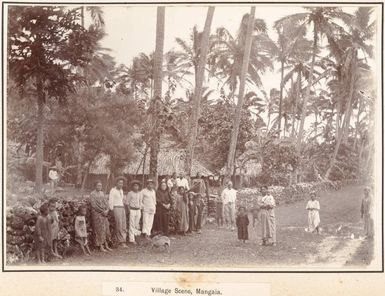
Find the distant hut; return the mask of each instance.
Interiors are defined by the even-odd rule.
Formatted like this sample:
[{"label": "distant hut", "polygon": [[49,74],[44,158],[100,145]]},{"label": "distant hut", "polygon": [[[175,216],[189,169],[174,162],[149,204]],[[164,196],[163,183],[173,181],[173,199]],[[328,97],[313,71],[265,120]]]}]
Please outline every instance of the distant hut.
[{"label": "distant hut", "polygon": [[[159,180],[171,175],[175,172],[178,174],[184,171],[185,149],[172,149],[161,149],[158,156],[158,174]],[[136,179],[145,181],[149,176],[149,162],[150,156],[148,152],[144,158],[143,153],[137,152],[130,163],[123,169],[123,173],[127,180],[131,180]],[[109,156],[107,155],[101,154],[93,163],[90,168],[87,180],[87,188],[92,188],[94,182],[98,179],[102,180],[103,184],[107,184],[108,179],[110,175],[109,162]],[[192,164],[191,176],[195,176],[199,172],[204,176],[212,176],[213,174],[210,170],[205,167],[202,163],[195,159],[193,159]]]},{"label": "distant hut", "polygon": [[[255,156],[255,155],[247,151],[246,151],[236,159],[235,164],[235,170],[231,178],[234,184],[237,188],[246,187],[250,187],[257,186],[257,178],[260,174],[262,170],[262,167],[259,161]],[[226,172],[226,165],[220,171],[221,176],[224,176]]]}]

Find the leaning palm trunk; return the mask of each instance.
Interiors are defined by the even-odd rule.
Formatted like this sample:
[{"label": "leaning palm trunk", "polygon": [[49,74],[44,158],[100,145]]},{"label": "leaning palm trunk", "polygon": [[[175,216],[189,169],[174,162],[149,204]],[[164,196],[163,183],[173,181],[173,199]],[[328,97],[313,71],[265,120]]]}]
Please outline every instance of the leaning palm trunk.
[{"label": "leaning palm trunk", "polygon": [[352,105],[351,107],[354,93],[355,71],[355,61],[353,58],[353,66],[350,68],[354,70],[352,71],[351,72],[351,79],[350,83],[349,96],[347,104],[347,113],[345,117],[344,116],[344,121],[338,137],[337,140],[335,149],[328,169],[327,170],[325,174],[325,179],[329,179],[329,178],[331,171],[335,165],[340,146],[345,136],[344,133],[349,131],[348,130],[350,118],[349,112],[350,113],[351,113]]},{"label": "leaning palm trunk", "polygon": [[152,123],[150,145],[150,175],[155,178],[155,183],[157,180],[158,157],[160,144],[160,135],[158,131],[158,122],[159,104],[157,104],[157,99],[162,97],[162,75],[163,53],[164,43],[165,21],[165,7],[158,7],[157,10],[156,40],[156,45],[154,57],[154,96],[152,99],[152,103],[154,107],[151,115],[152,119]]},{"label": "leaning palm trunk", "polygon": [[244,52],[242,65],[240,78],[239,93],[237,105],[235,114],[233,127],[231,135],[231,139],[228,156],[227,162],[225,179],[225,183],[229,181],[232,174],[234,170],[234,162],[238,136],[244,97],[246,77],[249,64],[250,54],[252,42],[252,36],[254,23],[255,9],[254,5],[251,9],[250,13],[247,27],[245,47]]},{"label": "leaning palm trunk", "polygon": [[195,87],[192,113],[189,120],[189,125],[190,135],[186,151],[185,167],[185,171],[187,176],[191,176],[191,172],[192,162],[194,152],[194,148],[196,140],[198,128],[198,122],[200,111],[200,103],[202,95],[202,89],[204,77],[205,68],[209,46],[210,29],[214,13],[215,7],[209,7],[207,13],[205,25],[203,33],[201,40],[201,51],[198,68],[196,72],[196,83]]},{"label": "leaning palm trunk", "polygon": [[278,123],[278,137],[280,137],[281,133],[281,128],[282,110],[283,90],[284,86],[284,81],[283,83],[284,77],[284,68],[285,64],[283,59],[281,62],[281,73],[280,90],[279,106]]},{"label": "leaning palm trunk", "polygon": [[310,96],[310,93],[313,82],[313,75],[314,71],[317,46],[318,33],[316,24],[315,26],[314,24],[314,36],[312,54],[311,66],[309,76],[309,80],[303,102],[299,131],[298,130],[298,135],[297,150],[300,151],[302,140],[304,129],[304,124],[306,119],[307,105],[308,100]]}]

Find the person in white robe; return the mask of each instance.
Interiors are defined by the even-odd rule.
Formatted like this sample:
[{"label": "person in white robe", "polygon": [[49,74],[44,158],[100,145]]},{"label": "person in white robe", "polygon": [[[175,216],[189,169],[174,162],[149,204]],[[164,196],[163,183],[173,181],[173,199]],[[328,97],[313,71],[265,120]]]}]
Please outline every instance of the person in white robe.
[{"label": "person in white robe", "polygon": [[316,195],[313,191],[311,194],[311,198],[308,202],[306,206],[306,210],[308,211],[308,231],[310,232],[314,232],[319,233],[320,216],[319,213],[320,209],[320,205],[318,200],[316,200]]}]

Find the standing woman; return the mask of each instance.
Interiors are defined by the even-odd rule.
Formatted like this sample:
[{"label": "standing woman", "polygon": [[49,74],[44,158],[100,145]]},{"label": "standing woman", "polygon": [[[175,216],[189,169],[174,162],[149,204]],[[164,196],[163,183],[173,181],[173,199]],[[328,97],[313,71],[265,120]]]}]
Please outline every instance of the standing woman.
[{"label": "standing woman", "polygon": [[364,197],[362,201],[361,208],[361,218],[363,219],[364,223],[364,233],[367,239],[368,238],[372,238],[373,236],[373,226],[372,207],[371,192],[369,187],[364,188]]},{"label": "standing woman", "polygon": [[121,247],[126,248],[128,247],[126,243],[127,227],[126,214],[124,204],[124,198],[123,187],[125,179],[124,177],[118,177],[115,181],[116,186],[111,189],[109,196],[109,208],[113,211],[114,215],[115,225],[115,234],[117,241]]},{"label": "standing woman", "polygon": [[157,226],[157,230],[162,234],[167,236],[169,232],[168,230],[169,222],[169,213],[171,206],[171,199],[169,190],[167,186],[167,183],[165,181],[160,183],[159,187],[156,193],[156,214],[155,214]]},{"label": "standing woman", "polygon": [[102,189],[103,186],[101,181],[97,180],[95,183],[95,190],[91,192],[90,196],[91,212],[92,223],[94,235],[94,240],[95,246],[99,248],[103,252],[110,251],[113,250],[109,248],[107,240],[108,240],[110,231],[109,230],[109,223],[108,218],[109,208],[108,201]]},{"label": "standing woman", "polygon": [[268,245],[276,246],[276,228],[275,213],[274,209],[276,205],[275,201],[273,196],[269,194],[268,187],[264,185],[261,189],[262,196],[261,205],[261,215],[262,237],[262,241],[261,245],[265,246]]}]

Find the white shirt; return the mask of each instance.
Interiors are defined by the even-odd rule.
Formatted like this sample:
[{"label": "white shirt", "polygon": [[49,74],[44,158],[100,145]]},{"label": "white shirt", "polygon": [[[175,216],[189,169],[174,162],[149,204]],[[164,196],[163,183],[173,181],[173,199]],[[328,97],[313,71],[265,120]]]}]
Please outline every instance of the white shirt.
[{"label": "white shirt", "polygon": [[110,192],[109,197],[109,206],[110,210],[113,210],[114,206],[124,206],[123,199],[124,201],[124,196],[123,191],[121,188],[120,190],[115,187],[113,187]]},{"label": "white shirt", "polygon": [[124,199],[124,204],[128,205],[130,207],[134,208],[141,209],[142,205],[142,200],[143,196],[141,191],[137,192],[131,191],[127,194],[125,201]]},{"label": "white shirt", "polygon": [[262,204],[265,206],[269,206],[274,207],[276,206],[274,198],[272,195],[266,195],[262,197]]},{"label": "white shirt", "polygon": [[236,196],[237,192],[236,190],[232,188],[232,189],[225,188],[222,193],[221,195],[223,202],[223,204],[226,204],[232,202],[233,204],[236,200]]},{"label": "white shirt", "polygon": [[314,209],[312,208],[319,210],[320,210],[320,206],[318,200],[309,200],[306,206],[306,209]]},{"label": "white shirt", "polygon": [[142,208],[144,212],[151,213],[155,213],[156,209],[156,194],[155,190],[150,190],[146,188],[145,188],[141,191],[142,193]]},{"label": "white shirt", "polygon": [[183,187],[187,190],[189,190],[189,186],[188,181],[186,178],[177,178],[177,186],[180,187],[182,186]]}]

